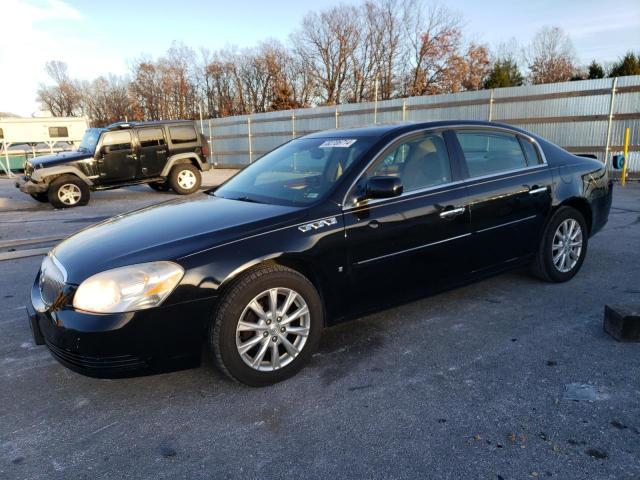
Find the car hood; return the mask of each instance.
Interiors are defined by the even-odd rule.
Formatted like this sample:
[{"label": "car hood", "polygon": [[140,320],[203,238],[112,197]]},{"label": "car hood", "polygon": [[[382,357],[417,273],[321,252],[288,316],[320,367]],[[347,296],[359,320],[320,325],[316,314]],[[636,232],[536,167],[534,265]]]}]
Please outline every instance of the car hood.
[{"label": "car hood", "polygon": [[159,260],[174,260],[228,242],[297,222],[306,215],[306,209],[225,199],[201,193],[202,198],[196,201],[182,200],[173,201],[117,216],[85,229],[69,237],[56,246],[52,252],[67,271],[67,283],[78,284],[93,274],[116,267]]},{"label": "car hood", "polygon": [[92,152],[81,151],[68,151],[56,154],[38,157],[28,160],[35,168],[43,168],[50,167],[55,165],[62,164],[93,157]]}]

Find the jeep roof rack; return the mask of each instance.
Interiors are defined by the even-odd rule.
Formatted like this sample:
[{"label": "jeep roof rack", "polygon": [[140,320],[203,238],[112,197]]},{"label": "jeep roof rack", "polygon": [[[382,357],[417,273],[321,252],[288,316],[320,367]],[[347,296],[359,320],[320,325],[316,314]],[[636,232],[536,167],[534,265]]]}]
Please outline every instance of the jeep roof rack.
[{"label": "jeep roof rack", "polygon": [[176,120],[167,120],[145,121],[124,122],[124,121],[115,122],[104,127],[109,130],[124,129],[145,126],[161,125],[187,123],[192,124],[195,122],[192,120],[187,120],[180,119]]}]

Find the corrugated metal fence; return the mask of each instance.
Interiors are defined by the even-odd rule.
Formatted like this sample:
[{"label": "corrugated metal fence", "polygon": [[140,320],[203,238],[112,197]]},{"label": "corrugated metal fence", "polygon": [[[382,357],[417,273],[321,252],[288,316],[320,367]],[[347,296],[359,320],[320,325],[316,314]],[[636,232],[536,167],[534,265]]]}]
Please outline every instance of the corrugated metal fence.
[{"label": "corrugated metal fence", "polygon": [[202,123],[203,131],[210,139],[213,162],[220,167],[246,165],[277,146],[295,137],[327,129],[355,127],[379,123],[406,121],[429,121],[455,119],[468,120],[490,120],[514,125],[538,134],[574,153],[592,153],[602,160],[609,154],[622,152],[625,127],[631,127],[629,171],[640,172],[640,76],[623,77],[496,89],[473,92],[415,97],[385,101],[281,111],[206,120]]}]

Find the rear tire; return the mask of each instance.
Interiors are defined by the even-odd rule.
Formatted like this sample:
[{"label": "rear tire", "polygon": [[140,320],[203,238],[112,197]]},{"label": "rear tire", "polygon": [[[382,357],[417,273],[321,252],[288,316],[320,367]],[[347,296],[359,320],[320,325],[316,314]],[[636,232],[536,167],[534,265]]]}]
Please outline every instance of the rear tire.
[{"label": "rear tire", "polygon": [[166,182],[153,182],[148,184],[150,188],[156,191],[162,192],[166,192],[170,190],[171,189],[170,185]]},{"label": "rear tire", "polygon": [[574,277],[580,269],[586,256],[588,244],[588,229],[583,215],[576,209],[567,206],[560,208],[553,214],[546,227],[537,253],[532,265],[532,272],[539,278],[548,282],[565,282]]},{"label": "rear tire", "polygon": [[45,191],[40,193],[34,193],[30,194],[31,197],[37,201],[43,203],[48,203],[49,201],[48,195]]},{"label": "rear tire", "polygon": [[201,175],[199,170],[193,164],[180,164],[173,167],[169,176],[169,183],[172,189],[177,193],[181,195],[186,195],[194,193],[200,188],[201,182]]},{"label": "rear tire", "polygon": [[286,379],[294,375],[307,363],[318,346],[324,321],[324,312],[321,299],[313,284],[299,272],[280,265],[261,265],[248,271],[235,280],[221,299],[209,329],[209,346],[219,369],[232,379],[247,385],[257,387],[269,385]]},{"label": "rear tire", "polygon": [[48,192],[48,201],[56,208],[68,208],[86,205],[90,197],[90,193],[88,185],[79,178],[73,175],[63,175],[53,180],[49,186]]}]

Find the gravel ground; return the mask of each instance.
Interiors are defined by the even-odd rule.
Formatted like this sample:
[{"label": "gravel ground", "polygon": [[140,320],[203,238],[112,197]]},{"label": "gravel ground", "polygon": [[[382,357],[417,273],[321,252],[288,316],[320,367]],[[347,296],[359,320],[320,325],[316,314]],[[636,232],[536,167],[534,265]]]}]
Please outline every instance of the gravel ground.
[{"label": "gravel ground", "polygon": [[[97,380],[74,374],[53,360],[46,349],[32,344],[23,307],[41,257],[0,262],[0,327],[0,478],[22,479],[123,478],[399,478],[500,479],[550,478],[569,479],[640,479],[640,343],[618,343],[602,331],[604,304],[640,303],[640,185],[616,189],[609,225],[591,241],[584,268],[571,282],[555,285],[542,283],[520,270],[328,329],[311,364],[296,377],[275,386],[255,390],[228,382],[207,362],[199,369],[133,379]],[[90,206],[61,212],[23,198],[6,180],[0,180],[0,240],[70,233],[99,218],[160,201],[172,196],[153,192],[144,186],[96,194]]]}]

